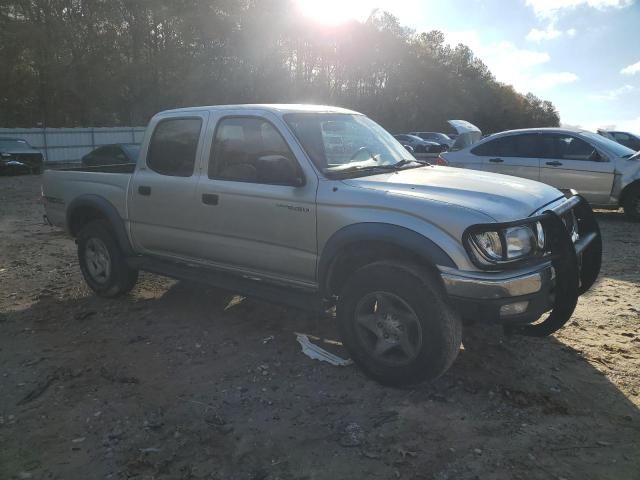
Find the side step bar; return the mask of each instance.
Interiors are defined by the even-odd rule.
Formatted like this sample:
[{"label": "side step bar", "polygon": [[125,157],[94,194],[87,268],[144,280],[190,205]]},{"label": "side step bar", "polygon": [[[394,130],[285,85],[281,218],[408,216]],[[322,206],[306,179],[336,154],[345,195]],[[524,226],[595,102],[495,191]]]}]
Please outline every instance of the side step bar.
[{"label": "side step bar", "polygon": [[283,304],[309,312],[320,313],[326,311],[326,306],[317,291],[309,289],[298,288],[287,285],[279,285],[252,278],[199,266],[148,257],[128,257],[127,262],[130,268],[158,274],[179,280],[186,280],[211,286],[250,297],[254,297],[277,304]]}]

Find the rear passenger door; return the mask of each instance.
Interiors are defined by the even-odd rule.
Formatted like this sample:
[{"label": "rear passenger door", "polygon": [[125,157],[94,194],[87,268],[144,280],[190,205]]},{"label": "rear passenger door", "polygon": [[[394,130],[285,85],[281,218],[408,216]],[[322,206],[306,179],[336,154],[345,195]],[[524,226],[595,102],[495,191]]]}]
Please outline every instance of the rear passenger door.
[{"label": "rear passenger door", "polygon": [[517,134],[500,137],[477,146],[470,152],[482,158],[483,170],[535,180],[540,180],[540,158],[542,154],[543,146],[538,143],[538,134]]},{"label": "rear passenger door", "polygon": [[206,128],[208,113],[200,110],[191,113],[174,114],[164,117],[151,127],[153,131],[148,142],[146,159],[140,159],[129,189],[129,217],[132,237],[137,249],[145,253],[182,258],[191,256],[194,249],[194,240],[200,230],[196,198],[197,178],[197,161],[202,154],[204,147],[203,134]]},{"label": "rear passenger door", "polygon": [[216,264],[266,277],[314,284],[317,256],[316,225],[316,206],[317,176],[306,162],[299,161],[304,155],[286,128],[278,128],[281,119],[243,113],[237,116],[224,116],[217,121],[208,162],[208,171],[203,173],[198,186],[196,205],[200,228],[203,234],[199,241],[198,256]]},{"label": "rear passenger door", "polygon": [[614,179],[615,164],[597,150],[593,145],[582,139],[570,134],[545,134],[552,142],[554,146],[553,154],[542,162],[541,169],[541,181],[560,189],[575,189],[591,203],[604,205],[609,203]]}]

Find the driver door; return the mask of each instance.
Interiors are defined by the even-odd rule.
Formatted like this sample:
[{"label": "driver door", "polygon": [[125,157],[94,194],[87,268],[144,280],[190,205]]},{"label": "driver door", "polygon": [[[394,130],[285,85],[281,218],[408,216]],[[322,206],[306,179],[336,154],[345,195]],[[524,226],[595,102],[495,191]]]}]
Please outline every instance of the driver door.
[{"label": "driver door", "polygon": [[[208,169],[200,178],[196,194],[196,209],[199,220],[198,257],[214,263],[256,273],[261,276],[279,278],[312,284],[315,280],[317,254],[316,231],[316,204],[317,176],[303,169],[289,141],[285,140],[286,132],[276,127],[276,122],[259,115],[247,115],[245,110],[241,115],[221,117],[217,122],[209,155]],[[282,169],[283,164],[291,166],[293,170]]]}]

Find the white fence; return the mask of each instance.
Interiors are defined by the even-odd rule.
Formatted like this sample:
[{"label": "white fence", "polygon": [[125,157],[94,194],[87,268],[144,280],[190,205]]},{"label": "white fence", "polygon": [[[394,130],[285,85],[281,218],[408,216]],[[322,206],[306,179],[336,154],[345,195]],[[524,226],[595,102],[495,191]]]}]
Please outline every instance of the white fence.
[{"label": "white fence", "polygon": [[104,128],[52,128],[14,129],[0,128],[0,138],[20,138],[25,140],[44,153],[47,163],[78,162],[82,156],[99,146],[109,144],[139,145],[142,141],[146,127],[106,127]]}]

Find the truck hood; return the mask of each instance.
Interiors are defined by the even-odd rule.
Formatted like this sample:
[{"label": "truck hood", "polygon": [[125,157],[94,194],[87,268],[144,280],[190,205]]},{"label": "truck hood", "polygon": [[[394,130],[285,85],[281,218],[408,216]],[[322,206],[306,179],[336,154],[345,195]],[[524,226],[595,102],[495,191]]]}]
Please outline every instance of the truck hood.
[{"label": "truck hood", "polygon": [[563,196],[560,191],[550,186],[534,181],[505,175],[448,167],[428,166],[420,168],[408,169],[396,172],[344,180],[348,184],[355,187],[377,190],[390,194],[411,196],[433,201],[456,205],[483,213],[498,222],[506,222],[528,217]]}]

